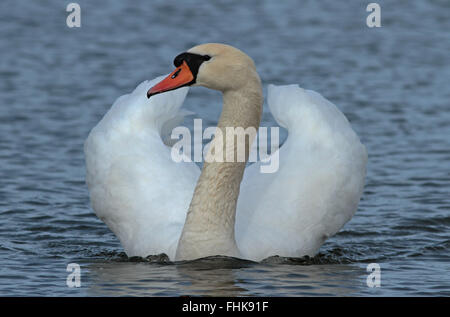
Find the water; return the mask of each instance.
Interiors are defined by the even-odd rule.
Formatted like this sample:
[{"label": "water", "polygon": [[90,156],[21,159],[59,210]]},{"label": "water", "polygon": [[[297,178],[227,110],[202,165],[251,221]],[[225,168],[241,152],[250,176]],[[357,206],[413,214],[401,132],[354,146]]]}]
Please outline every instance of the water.
[{"label": "water", "polygon": [[[82,27],[71,29],[66,26],[66,3],[59,1],[3,1],[0,7],[0,295],[37,296],[171,295],[274,296],[326,295],[359,296],[450,295],[449,255],[450,243],[450,85],[449,1],[379,1],[382,9],[382,27],[370,29],[365,25],[367,1],[245,1],[215,1],[211,3],[172,1],[135,1],[131,2],[95,1],[78,1],[82,10]],[[139,82],[170,72],[173,56],[202,42],[224,42],[239,47],[253,57],[265,85],[298,83],[304,87],[318,91],[339,106],[349,119],[369,151],[368,175],[365,190],[356,215],[336,236],[328,240],[314,259],[269,259],[261,264],[220,257],[181,263],[128,259],[116,238],[92,212],[84,179],[83,143],[89,132],[118,96],[131,91]],[[217,123],[221,101],[217,93],[201,88],[191,89],[184,107],[195,112],[209,125]],[[381,288],[368,288],[366,266],[373,261],[381,266]],[[67,263],[78,263],[81,267],[81,288],[67,288]],[[266,107],[262,125],[276,125]]]}]

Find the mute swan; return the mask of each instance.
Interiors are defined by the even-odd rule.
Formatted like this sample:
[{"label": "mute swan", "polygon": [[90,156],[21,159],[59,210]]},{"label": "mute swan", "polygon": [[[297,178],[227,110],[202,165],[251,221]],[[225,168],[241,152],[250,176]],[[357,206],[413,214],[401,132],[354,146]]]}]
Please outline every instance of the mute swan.
[{"label": "mute swan", "polygon": [[[177,56],[174,61],[176,68],[169,76],[141,83],[131,94],[120,97],[97,125],[91,131],[85,143],[86,177],[93,209],[97,215],[118,237],[128,256],[146,256],[165,252],[171,260],[187,260],[214,255],[225,255],[258,261],[272,255],[295,257],[315,254],[328,236],[336,233],[355,213],[363,189],[366,170],[367,152],[344,115],[331,103],[315,92],[302,89],[296,85],[280,86],[268,85],[268,105],[277,122],[288,130],[289,136],[279,151],[280,169],[274,174],[260,174],[258,162],[245,169],[245,162],[205,162],[202,171],[193,163],[176,163],[171,159],[170,150],[161,140],[162,131],[169,129],[185,114],[180,108],[190,86],[203,86],[221,91],[223,95],[223,109],[218,124],[218,129],[229,127],[259,127],[263,101],[261,83],[252,59],[240,50],[227,45],[210,43],[197,46]],[[224,132],[223,147],[227,150]],[[236,152],[236,145],[230,150]],[[220,139],[214,138],[212,144]]]}]

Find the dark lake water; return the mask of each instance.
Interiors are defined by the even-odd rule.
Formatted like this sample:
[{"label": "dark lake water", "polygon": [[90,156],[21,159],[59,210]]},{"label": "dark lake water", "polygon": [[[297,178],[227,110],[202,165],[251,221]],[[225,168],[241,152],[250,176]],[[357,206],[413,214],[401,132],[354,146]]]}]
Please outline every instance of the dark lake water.
[{"label": "dark lake water", "polygon": [[[450,38],[449,1],[380,1],[382,28],[367,28],[366,23],[368,1],[203,1],[78,1],[81,7],[81,28],[67,28],[65,1],[23,1],[3,0],[0,4],[0,296],[94,296],[141,295],[300,296],[304,295],[371,296],[450,295]],[[305,88],[316,90],[336,104],[348,117],[369,152],[368,171],[365,190],[356,215],[335,237],[329,239],[313,259],[276,259],[255,263],[219,257],[181,263],[135,261],[126,257],[117,239],[92,211],[85,182],[83,143],[88,134],[117,97],[133,90],[137,84],[170,71],[173,57],[191,47],[203,42],[224,42],[240,48],[253,57],[264,84],[299,84]],[[190,89],[184,107],[195,112],[210,125],[217,123],[221,101],[218,94],[202,88]],[[70,262],[81,265],[81,288],[66,287],[66,267]],[[381,268],[381,287],[371,289],[366,283],[368,263],[378,263]],[[262,125],[276,125],[266,106]]]}]

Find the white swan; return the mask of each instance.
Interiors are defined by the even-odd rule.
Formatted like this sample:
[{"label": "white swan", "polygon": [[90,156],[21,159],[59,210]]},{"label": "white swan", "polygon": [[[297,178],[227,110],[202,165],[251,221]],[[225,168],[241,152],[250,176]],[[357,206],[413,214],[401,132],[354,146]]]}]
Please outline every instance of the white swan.
[{"label": "white swan", "polygon": [[[170,148],[163,143],[161,134],[179,121],[183,114],[180,108],[190,86],[200,85],[222,91],[224,104],[218,127],[258,127],[262,110],[262,94],[260,80],[252,60],[238,49],[222,44],[203,44],[175,57],[176,70],[163,80],[159,78],[139,85],[131,94],[120,97],[100,122],[91,132],[85,143],[87,182],[94,211],[118,237],[128,256],[145,256],[153,254],[166,253],[171,260],[186,260],[213,255],[227,255],[258,261],[272,255],[295,257],[315,254],[327,237],[336,233],[355,213],[364,185],[367,157],[366,151],[343,114],[331,103],[315,92],[302,89],[297,86],[268,86],[268,105],[278,124],[288,129],[289,137],[279,151],[280,169],[274,174],[259,174],[259,163],[255,163],[244,170],[245,162],[205,162],[202,173],[194,163],[176,163],[171,159]],[[222,142],[226,148],[225,131]]]}]

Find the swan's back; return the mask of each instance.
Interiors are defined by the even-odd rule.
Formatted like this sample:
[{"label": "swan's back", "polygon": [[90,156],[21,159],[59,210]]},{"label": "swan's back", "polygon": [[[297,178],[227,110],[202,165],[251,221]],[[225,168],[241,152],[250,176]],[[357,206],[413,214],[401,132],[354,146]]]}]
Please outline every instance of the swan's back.
[{"label": "swan's back", "polygon": [[176,163],[171,159],[170,150],[161,140],[161,133],[164,125],[175,120],[182,115],[180,109],[189,88],[184,88],[148,98],[145,93],[163,77],[150,81],[143,82],[130,94],[120,97],[97,125],[90,133],[85,143],[85,151],[87,175],[86,177],[93,209],[99,218],[104,221],[117,236],[129,256],[165,253],[174,259],[176,247],[196,181],[200,172],[195,163]]},{"label": "swan's back", "polygon": [[260,163],[253,164],[246,169],[238,203],[236,230],[236,238],[240,249],[245,257],[258,260],[274,254],[296,257],[306,255],[314,255],[327,237],[334,235],[355,213],[363,188],[366,170],[367,154],[365,148],[360,142],[345,116],[330,102],[314,91],[304,90],[296,85],[282,86],[270,85],[268,91],[268,104],[275,119],[282,126],[288,129],[289,136],[279,151],[279,170],[272,174],[263,174],[259,172]]}]

